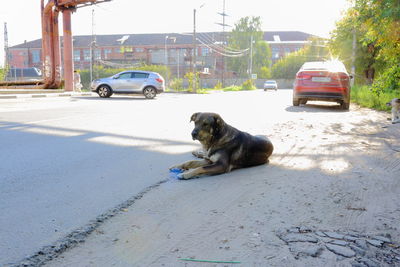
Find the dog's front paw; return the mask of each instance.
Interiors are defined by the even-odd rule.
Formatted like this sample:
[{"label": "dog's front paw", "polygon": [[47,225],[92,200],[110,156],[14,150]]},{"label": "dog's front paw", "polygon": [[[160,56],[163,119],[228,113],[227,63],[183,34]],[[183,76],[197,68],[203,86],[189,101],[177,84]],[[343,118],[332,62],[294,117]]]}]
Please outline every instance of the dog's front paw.
[{"label": "dog's front paw", "polygon": [[178,174],[177,177],[178,179],[182,180],[186,180],[198,177],[198,175],[196,175],[196,173],[192,170],[188,170]]},{"label": "dog's front paw", "polygon": [[181,165],[183,164],[178,164],[180,165],[174,165],[169,168],[170,171],[179,170],[184,170],[183,166]]},{"label": "dog's front paw", "polygon": [[191,176],[190,173],[186,172],[181,173],[177,174],[177,179],[182,180],[187,180],[193,178],[192,174]]},{"label": "dog's front paw", "polygon": [[180,173],[176,175],[177,179],[181,180],[185,180],[184,175],[183,173]]}]

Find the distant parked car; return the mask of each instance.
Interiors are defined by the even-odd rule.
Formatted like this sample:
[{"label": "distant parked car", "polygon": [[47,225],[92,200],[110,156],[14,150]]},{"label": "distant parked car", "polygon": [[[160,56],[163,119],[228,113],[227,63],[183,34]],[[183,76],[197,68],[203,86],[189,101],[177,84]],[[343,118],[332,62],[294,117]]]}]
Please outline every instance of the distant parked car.
[{"label": "distant parked car", "polygon": [[305,62],[296,75],[293,92],[293,105],[296,106],[300,104],[306,104],[308,100],[327,101],[339,103],[344,110],[348,110],[350,105],[350,81],[351,77],[346,70],[345,66],[339,61],[328,61],[322,62]]},{"label": "distant parked car", "polygon": [[160,74],[153,72],[134,70],[124,71],[116,74],[110,77],[98,79],[92,81],[91,86],[91,91],[98,93],[99,97],[105,98],[110,97],[113,93],[120,94],[143,94],[146,98],[150,99],[154,98],[158,94],[164,92],[165,88],[165,83],[164,79]]},{"label": "distant parked car", "polygon": [[264,82],[264,91],[269,90],[267,89],[272,89],[277,90],[278,88],[277,82],[274,80],[268,80]]}]

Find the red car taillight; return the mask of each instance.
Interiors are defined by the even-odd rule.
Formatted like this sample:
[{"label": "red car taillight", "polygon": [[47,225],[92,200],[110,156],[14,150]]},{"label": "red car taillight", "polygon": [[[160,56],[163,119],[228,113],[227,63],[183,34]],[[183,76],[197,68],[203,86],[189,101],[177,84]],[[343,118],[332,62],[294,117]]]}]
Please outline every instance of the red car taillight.
[{"label": "red car taillight", "polygon": [[156,78],[156,81],[160,83],[163,83],[163,79],[160,78]]},{"label": "red car taillight", "polygon": [[297,80],[307,80],[311,79],[311,75],[308,75],[300,72],[300,73],[297,74],[296,77]]},{"label": "red car taillight", "polygon": [[349,76],[347,74],[343,73],[333,73],[331,77],[333,80],[344,81],[349,81]]}]

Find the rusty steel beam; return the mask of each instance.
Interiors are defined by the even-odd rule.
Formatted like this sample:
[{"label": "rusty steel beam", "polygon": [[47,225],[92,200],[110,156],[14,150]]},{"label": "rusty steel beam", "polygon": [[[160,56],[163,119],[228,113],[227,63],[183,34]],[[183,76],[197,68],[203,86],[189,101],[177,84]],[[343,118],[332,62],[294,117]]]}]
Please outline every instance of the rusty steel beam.
[{"label": "rusty steel beam", "polygon": [[70,9],[64,9],[63,12],[63,44],[64,64],[64,68],[65,90],[68,91],[73,91],[74,87],[73,74],[74,69],[73,62],[73,46],[71,26],[71,16],[72,10]]},{"label": "rusty steel beam", "polygon": [[110,0],[58,0],[57,3],[57,7],[62,8],[72,8],[70,7],[76,8],[80,6],[81,5],[92,5],[104,2],[112,1]]},{"label": "rusty steel beam", "polygon": [[30,85],[34,88],[40,88],[51,89],[60,88],[63,83],[62,79],[61,64],[60,41],[58,20],[59,12],[63,13],[64,54],[64,67],[65,89],[67,91],[73,91],[73,50],[71,26],[71,13],[75,11],[76,8],[110,1],[112,0],[48,0],[46,4],[41,0],[42,39],[42,58],[43,66],[42,70],[43,76],[43,80],[38,82],[23,81],[11,82],[0,82],[0,87],[11,87],[15,88],[19,86],[25,86]]}]

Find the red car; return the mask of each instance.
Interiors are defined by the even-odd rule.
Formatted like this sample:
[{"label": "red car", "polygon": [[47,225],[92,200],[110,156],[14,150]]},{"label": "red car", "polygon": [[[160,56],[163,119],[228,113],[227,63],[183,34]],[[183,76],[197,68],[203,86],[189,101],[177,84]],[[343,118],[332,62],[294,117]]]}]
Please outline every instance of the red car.
[{"label": "red car", "polygon": [[351,77],[347,72],[345,66],[339,61],[329,61],[321,62],[305,62],[296,75],[293,93],[293,106],[299,106],[299,104],[305,104],[309,100],[324,101],[335,102],[339,103],[342,109],[348,110],[350,105],[350,81]]}]

